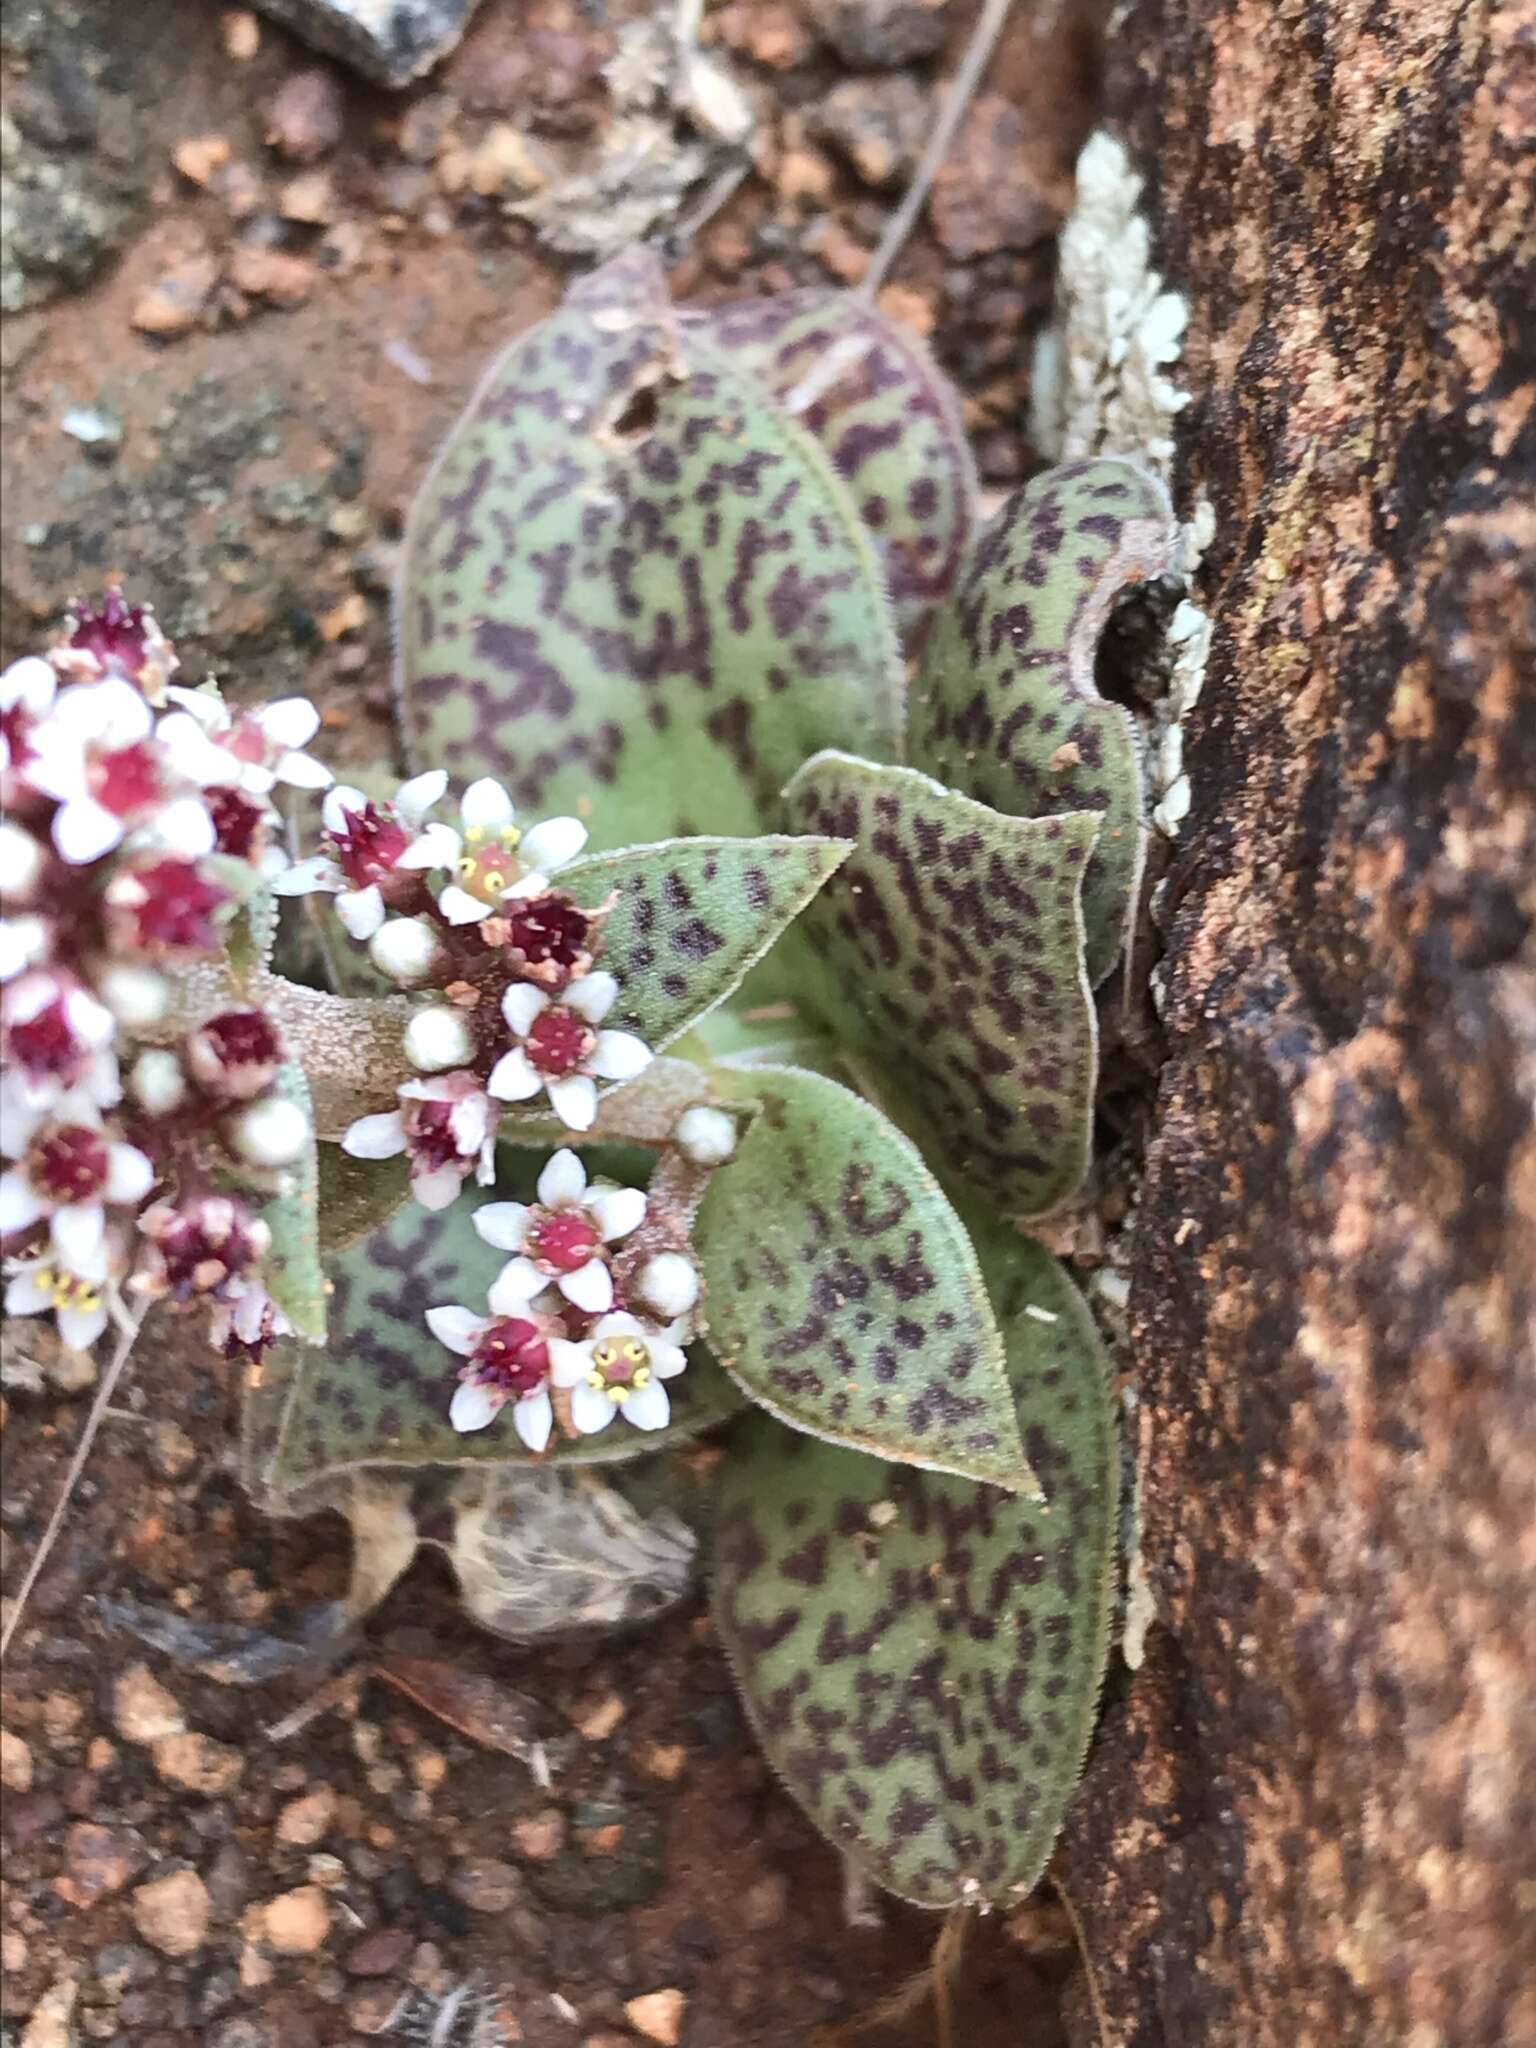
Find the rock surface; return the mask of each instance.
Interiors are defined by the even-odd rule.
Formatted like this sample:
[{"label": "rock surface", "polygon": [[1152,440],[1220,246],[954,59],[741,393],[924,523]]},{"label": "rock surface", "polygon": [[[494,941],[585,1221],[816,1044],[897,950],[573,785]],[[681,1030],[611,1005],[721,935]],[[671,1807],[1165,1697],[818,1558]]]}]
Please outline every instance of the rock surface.
[{"label": "rock surface", "polygon": [[458,44],[477,0],[255,0],[262,11],[293,29],[314,47],[340,57],[368,77],[385,86],[403,87],[427,71]]},{"label": "rock surface", "polygon": [[1093,1961],[1101,2018],[1082,2005],[1077,2041],[1135,2048],[1514,2048],[1536,2042],[1529,1900],[1536,1895],[1536,1724],[1529,1710],[1536,1512],[1536,494],[1531,409],[1536,242],[1528,196],[1533,69],[1529,8],[1496,3],[1471,18],[1446,0],[1276,10],[1264,0],[1186,0],[1131,12],[1112,51],[1114,105],[1150,184],[1155,261],[1189,300],[1179,500],[1211,499],[1216,536],[1200,580],[1217,617],[1213,658],[1185,752],[1195,795],[1163,894],[1166,1065],[1144,1190],[1133,1296],[1146,1561],[1162,1621],[1101,1738],[1067,1837],[1064,1877]]}]

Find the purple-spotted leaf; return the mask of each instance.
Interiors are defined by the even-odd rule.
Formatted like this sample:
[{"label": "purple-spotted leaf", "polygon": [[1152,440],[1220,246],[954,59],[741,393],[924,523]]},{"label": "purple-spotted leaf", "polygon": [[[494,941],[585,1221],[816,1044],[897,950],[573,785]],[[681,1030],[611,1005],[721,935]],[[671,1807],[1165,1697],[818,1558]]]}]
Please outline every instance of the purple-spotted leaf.
[{"label": "purple-spotted leaf", "polygon": [[[482,1431],[460,1435],[447,1419],[461,1361],[425,1325],[427,1309],[457,1303],[483,1315],[489,1288],[508,1259],[476,1234],[471,1218],[481,1199],[528,1198],[532,1188],[522,1183],[470,1193],[436,1213],[411,1202],[326,1265],[332,1289],[326,1349],[302,1358],[292,1372],[290,1391],[262,1479],[275,1492],[297,1496],[356,1468],[528,1464],[533,1458],[515,1432],[509,1407]],[[602,1433],[572,1441],[556,1432],[539,1463],[549,1466],[612,1462],[647,1454],[693,1435],[741,1405],[739,1396],[697,1345],[684,1372],[667,1382],[673,1420],[662,1430],[641,1432],[618,1418]],[[539,1167],[541,1158],[502,1152],[499,1169]]]},{"label": "purple-spotted leaf", "polygon": [[856,838],[858,846],[807,912],[799,931],[820,972],[800,990],[845,1047],[866,1049],[874,1058],[882,1100],[952,1172],[985,1191],[1008,1214],[1040,1214],[1070,1197],[1089,1161],[1096,1066],[1096,1017],[1083,960],[1082,887],[1100,820],[1084,812],[1034,819],[1006,817],[908,768],[883,767],[828,752],[808,762],[785,791],[788,816],[796,826]]},{"label": "purple-spotted leaf", "polygon": [[1174,562],[1176,531],[1166,491],[1158,480],[1128,462],[1107,459],[1069,465],[1046,473],[1015,493],[980,536],[933,627],[910,699],[908,760],[948,784],[1011,816],[1031,818],[1087,810],[1104,814],[1100,837],[1089,861],[1083,895],[1090,979],[1097,985],[1119,956],[1140,873],[1144,841],[1139,742],[1127,710],[1100,697],[1094,681],[1095,655],[1110,609],[1126,586],[1165,574]]},{"label": "purple-spotted leaf", "polygon": [[933,609],[953,586],[975,517],[977,484],[957,393],[916,335],[853,294],[812,288],[727,304],[706,313],[683,313],[684,330],[701,321],[723,352],[767,384],[787,413],[817,437],[850,491],[884,565],[905,646],[920,647]]},{"label": "purple-spotted leaf", "polygon": [[1003,1345],[966,1232],[915,1146],[873,1105],[824,1076],[786,1066],[716,1070],[721,1094],[754,1103],[759,1111],[731,1163],[713,1174],[695,1221],[694,1240],[705,1278],[708,1339],[723,1368],[756,1403],[793,1428],[884,1458],[985,1479],[1025,1492],[1036,1486],[1023,1454],[1004,1369]]},{"label": "purple-spotted leaf", "polygon": [[902,674],[893,616],[875,552],[847,489],[815,440],[698,328],[683,335],[655,255],[633,250],[576,286],[558,312],[516,342],[493,368],[447,443],[413,510],[406,539],[398,616],[402,713],[410,751],[422,765],[500,778],[531,815],[577,813],[589,821],[596,847],[624,846],[663,833],[746,833],[776,822],[778,791],[806,755],[828,744],[887,759],[898,750]]},{"label": "purple-spotted leaf", "polygon": [[1113,1572],[1118,1461],[1111,1394],[1091,1317],[1059,1266],[1037,1245],[990,1226],[976,1240],[1005,1340],[1019,1427],[1047,1498],[1041,1503],[951,1477],[892,1467],[782,1431],[761,1416],[742,1423],[723,1464],[714,1574],[714,1616],[751,1718],[775,1770],[826,1836],[885,1887],[923,1905],[1018,1901],[1038,1882],[1082,1767],[1106,1658]]},{"label": "purple-spotted leaf", "polygon": [[821,837],[768,836],[750,839],[682,838],[584,858],[560,871],[559,888],[589,910],[612,904],[602,923],[601,966],[618,977],[619,996],[605,1023],[638,1033],[654,1051],[668,1044],[729,996],[823,885],[849,851],[849,845]]}]

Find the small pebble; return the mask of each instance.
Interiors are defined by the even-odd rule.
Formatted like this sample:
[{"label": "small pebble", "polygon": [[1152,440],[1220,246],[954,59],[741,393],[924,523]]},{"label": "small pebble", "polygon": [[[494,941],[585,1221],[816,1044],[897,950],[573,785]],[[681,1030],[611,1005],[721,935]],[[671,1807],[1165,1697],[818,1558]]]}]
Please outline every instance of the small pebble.
[{"label": "small pebble", "polygon": [[30,1748],[23,1738],[6,1729],[0,1728],[0,1784],[7,1790],[22,1792],[30,1790],[33,1780],[33,1762]]},{"label": "small pebble", "polygon": [[206,188],[214,177],[230,160],[231,148],[228,137],[218,134],[206,134],[187,138],[177,145],[171,158],[179,173],[197,187]]},{"label": "small pebble", "polygon": [[138,1871],[143,1859],[136,1843],[111,1829],[82,1821],[70,1827],[64,1839],[64,1865],[52,1889],[71,1906],[86,1907],[123,1888]]},{"label": "small pebble", "polygon": [[302,303],[308,297],[314,283],[315,269],[310,260],[274,249],[243,243],[231,252],[228,269],[229,281],[241,292],[249,296],[261,297],[276,305],[291,307]]},{"label": "small pebble", "polygon": [[324,1891],[313,1884],[298,1887],[267,1902],[261,1909],[261,1932],[268,1945],[279,1953],[294,1955],[312,1953],[324,1943],[330,1927],[330,1910]]},{"label": "small pebble", "polygon": [[191,1955],[201,1948],[208,1934],[210,1907],[207,1891],[195,1870],[182,1868],[137,1889],[132,1898],[133,1919],[141,1937],[159,1952],[173,1956]]},{"label": "small pebble", "polygon": [[227,55],[236,62],[248,62],[258,54],[261,40],[260,26],[254,14],[243,9],[226,9],[220,22],[223,46]]},{"label": "small pebble", "polygon": [[142,332],[168,339],[187,332],[197,322],[217,282],[217,266],[210,256],[192,256],[168,270],[136,300],[129,316],[131,326]]},{"label": "small pebble", "polygon": [[205,1735],[189,1731],[164,1737],[153,1745],[153,1758],[156,1770],[163,1779],[207,1796],[218,1796],[230,1790],[243,1774],[244,1760],[240,1752]]},{"label": "small pebble", "polygon": [[576,1702],[569,1710],[569,1717],[577,1729],[588,1741],[606,1741],[616,1730],[627,1714],[627,1704],[615,1691],[601,1696],[589,1696]]},{"label": "small pebble", "polygon": [[638,1759],[641,1768],[650,1776],[666,1782],[675,1782],[686,1766],[687,1752],[685,1745],[654,1742],[642,1751]]},{"label": "small pebble", "polygon": [[512,1829],[513,1838],[521,1855],[532,1861],[548,1861],[557,1855],[565,1842],[567,1829],[565,1817],[558,1808],[548,1808],[535,1815],[526,1816],[514,1822]]},{"label": "small pebble", "polygon": [[193,1469],[198,1459],[198,1448],[192,1437],[176,1421],[165,1419],[153,1423],[148,1432],[149,1461],[160,1477],[173,1481],[183,1478]]},{"label": "small pebble", "polygon": [[454,1896],[473,1911],[484,1913],[499,1913],[508,1910],[522,1895],[522,1881],[514,1866],[490,1858],[472,1858],[458,1865],[448,1879],[448,1888]]},{"label": "small pebble", "polygon": [[741,1898],[740,1913],[742,1924],[753,1932],[765,1931],[781,1922],[787,1912],[789,1889],[787,1879],[779,1873],[772,1873],[750,1885]]},{"label": "small pebble", "polygon": [[407,1928],[383,1927],[368,1932],[350,1948],[343,1960],[344,1969],[350,1976],[384,1976],[392,1974],[403,1965],[413,1946],[414,1936]]},{"label": "small pebble", "polygon": [[627,2020],[646,2039],[662,2044],[662,2048],[675,2048],[681,2037],[682,2022],[687,2002],[686,1995],[679,1989],[668,1987],[644,1994],[625,2002],[624,2011]]},{"label": "small pebble", "polygon": [[300,173],[285,184],[279,193],[278,210],[284,218],[306,225],[327,225],[336,217],[336,198],[330,172],[318,169]]},{"label": "small pebble", "polygon": [[330,1786],[321,1786],[313,1791],[287,1804],[279,1815],[275,1832],[278,1841],[291,1846],[311,1847],[323,1839],[332,1824],[337,1797]]},{"label": "small pebble", "polygon": [[402,1993],[396,1984],[374,1984],[355,1992],[348,2001],[347,2014],[349,2023],[356,2033],[366,2036],[375,2036],[390,2031],[402,2006]]},{"label": "small pebble", "polygon": [[336,146],[342,135],[342,100],[338,83],[330,71],[314,68],[290,75],[274,96],[267,109],[266,140],[278,153],[296,162],[313,162]]}]

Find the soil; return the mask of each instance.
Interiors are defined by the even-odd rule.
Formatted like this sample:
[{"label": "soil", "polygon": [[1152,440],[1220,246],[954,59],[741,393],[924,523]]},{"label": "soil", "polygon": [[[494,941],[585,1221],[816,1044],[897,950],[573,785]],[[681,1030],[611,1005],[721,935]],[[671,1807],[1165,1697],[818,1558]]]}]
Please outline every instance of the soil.
[{"label": "soil", "polygon": [[[670,2038],[685,2048],[1058,2042],[1057,1990],[1070,1958],[1049,1908],[970,1927],[947,2035],[926,1996],[884,2021],[878,2010],[925,1966],[943,1923],[887,1901],[874,1929],[847,1924],[839,1862],[776,1786],[747,1733],[703,1611],[692,1604],[640,1638],[518,1653],[464,1620],[447,1576],[420,1562],[370,1626],[373,1643],[495,1678],[530,1698],[554,1768],[546,1789],[520,1760],[479,1746],[377,1681],[279,1745],[265,1732],[306,1697],[297,1681],[244,1692],[195,1675],[102,1624],[99,1594],[273,1629],[346,1584],[347,1535],[337,1518],[276,1524],[248,1504],[233,1474],[234,1390],[188,1328],[162,1329],[109,1418],[5,1675],[3,1947],[5,2048],[96,2041],[150,2048],[303,2048],[378,2036],[461,2047],[608,2048]],[[555,0],[487,0],[459,53],[408,95],[378,92],[265,21],[197,0],[40,0],[6,11],[3,165],[15,202],[0,257],[7,492],[0,556],[0,651],[10,660],[36,643],[68,600],[115,574],[156,606],[191,678],[215,671],[233,696],[259,700],[301,687],[323,707],[326,758],[342,771],[390,758],[387,587],[413,484],[492,350],[556,301],[567,273],[497,193],[456,185],[458,161],[507,128],[543,163],[596,137],[609,116],[598,68],[635,4],[583,11]],[[939,5],[944,47],[908,8],[733,0],[709,24],[759,109],[760,165],[679,259],[676,290],[706,300],[859,276],[893,199],[859,175],[889,176],[890,106],[933,97],[974,13]],[[1093,105],[1093,40],[1079,23],[1019,13],[946,177],[942,204],[902,258],[885,304],[924,330],[962,386],[987,482],[1004,487],[1037,465],[1024,434],[1031,339],[1048,306],[1052,242]],[[8,1388],[0,1514],[6,1585],[14,1589],[54,1502],[90,1390],[52,1359],[38,1389]],[[148,1673],[175,1738],[143,1741]],[[490,155],[523,161],[499,134]]]}]

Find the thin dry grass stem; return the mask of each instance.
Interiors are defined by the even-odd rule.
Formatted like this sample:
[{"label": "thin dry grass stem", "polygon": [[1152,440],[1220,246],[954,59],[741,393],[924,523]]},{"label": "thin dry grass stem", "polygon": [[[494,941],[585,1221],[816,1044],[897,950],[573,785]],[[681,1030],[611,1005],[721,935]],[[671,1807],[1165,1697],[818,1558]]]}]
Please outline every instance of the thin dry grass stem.
[{"label": "thin dry grass stem", "polygon": [[1052,1877],[1050,1881],[1060,1900],[1071,1928],[1084,1977],[1089,2003],[1093,2014],[1101,2048],[1117,2048],[1114,2043],[1082,1921],[1073,1902],[1059,1878]]},{"label": "thin dry grass stem", "polygon": [[903,201],[889,221],[855,295],[871,302],[885,281],[925,205],[937,173],[948,154],[962,118],[981,81],[1009,13],[1013,0],[986,0]]},{"label": "thin dry grass stem", "polygon": [[118,1342],[95,1397],[52,1514],[26,1572],[0,1636],[0,1657],[4,1657],[21,1623],[32,1594],[59,1535],[74,1494],[131,1353],[149,1307],[148,1303],[132,1311],[118,1298],[114,1304],[118,1327]]}]

